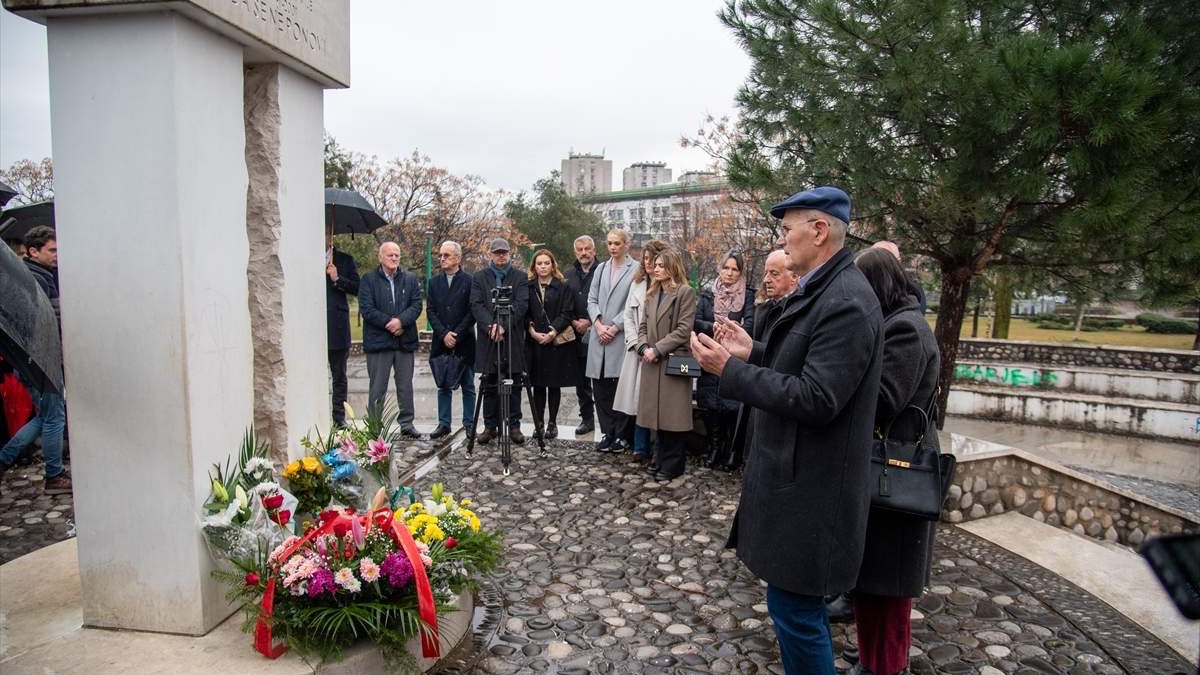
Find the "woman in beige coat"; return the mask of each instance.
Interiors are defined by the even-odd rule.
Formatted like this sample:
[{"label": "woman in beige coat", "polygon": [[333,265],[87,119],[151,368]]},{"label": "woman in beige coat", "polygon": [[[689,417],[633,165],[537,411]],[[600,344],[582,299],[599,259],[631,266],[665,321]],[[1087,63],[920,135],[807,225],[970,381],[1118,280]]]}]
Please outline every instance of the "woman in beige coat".
[{"label": "woman in beige coat", "polygon": [[[637,418],[642,359],[636,352],[639,342],[639,328],[643,318],[646,289],[652,277],[654,264],[659,254],[669,246],[659,239],[652,239],[643,246],[640,259],[642,264],[635,273],[626,304],[624,333],[627,350],[621,372],[613,408],[635,418]],[[633,439],[633,456],[639,461],[652,460],[650,429],[635,424]]]},{"label": "woman in beige coat", "polygon": [[689,342],[697,301],[695,292],[687,283],[686,274],[681,257],[676,251],[669,249],[660,253],[654,264],[652,279],[646,293],[643,318],[639,326],[637,354],[642,358],[637,422],[639,426],[657,430],[661,449],[656,466],[651,464],[656,480],[667,481],[682,475],[685,467],[687,434],[692,430],[692,379],[685,377],[667,376],[666,369],[669,354],[690,355]]}]

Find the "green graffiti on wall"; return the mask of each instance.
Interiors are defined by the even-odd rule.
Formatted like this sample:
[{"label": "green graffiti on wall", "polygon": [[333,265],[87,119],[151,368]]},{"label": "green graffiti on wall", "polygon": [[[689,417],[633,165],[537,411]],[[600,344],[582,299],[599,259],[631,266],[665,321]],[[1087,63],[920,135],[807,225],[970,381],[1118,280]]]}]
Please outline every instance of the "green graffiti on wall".
[{"label": "green graffiti on wall", "polygon": [[955,377],[982,383],[995,384],[1018,387],[1051,387],[1058,381],[1058,375],[1053,371],[1034,369],[999,367],[964,364],[957,364],[955,370]]}]

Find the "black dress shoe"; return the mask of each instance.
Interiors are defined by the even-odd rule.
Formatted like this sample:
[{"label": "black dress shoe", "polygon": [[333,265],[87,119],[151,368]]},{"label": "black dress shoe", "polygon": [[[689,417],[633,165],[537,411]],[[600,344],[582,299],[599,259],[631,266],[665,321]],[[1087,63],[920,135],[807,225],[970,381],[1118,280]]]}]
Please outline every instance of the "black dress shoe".
[{"label": "black dress shoe", "polygon": [[491,428],[486,428],[483,432],[478,434],[476,441],[477,443],[485,445],[489,443],[498,436],[498,430]]},{"label": "black dress shoe", "polygon": [[590,433],[594,431],[594,422],[589,420],[585,420],[578,425],[575,430],[575,435],[582,435]]},{"label": "black dress shoe", "polygon": [[853,601],[848,594],[843,593],[838,595],[836,598],[826,603],[826,607],[829,623],[849,623],[854,621],[854,612]]},{"label": "black dress shoe", "polygon": [[545,431],[545,439],[556,439],[558,436],[558,429],[556,423],[550,422]]},{"label": "black dress shoe", "polygon": [[401,429],[399,435],[401,438],[414,439],[414,440],[421,439],[421,435],[416,429],[412,427]]},{"label": "black dress shoe", "polygon": [[653,476],[659,472],[660,468],[658,464],[652,460],[646,467],[646,472],[652,476]]},{"label": "black dress shoe", "polygon": [[654,474],[654,479],[658,482],[662,483],[664,482],[668,482],[678,477],[683,474],[678,474],[672,475],[667,473],[660,470]]},{"label": "black dress shoe", "polygon": [[446,436],[450,434],[451,432],[450,428],[444,425],[438,425],[433,432],[430,433],[429,437],[432,441]]}]

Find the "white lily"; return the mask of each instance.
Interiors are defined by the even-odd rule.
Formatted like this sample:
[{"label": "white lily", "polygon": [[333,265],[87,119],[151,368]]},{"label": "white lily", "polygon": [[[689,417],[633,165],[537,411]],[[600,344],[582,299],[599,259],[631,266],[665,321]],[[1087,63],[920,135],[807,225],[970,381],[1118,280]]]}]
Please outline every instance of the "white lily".
[{"label": "white lily", "polygon": [[426,511],[430,516],[439,517],[447,512],[447,507],[443,504],[439,502],[436,502],[430,499],[426,499],[422,501]]}]

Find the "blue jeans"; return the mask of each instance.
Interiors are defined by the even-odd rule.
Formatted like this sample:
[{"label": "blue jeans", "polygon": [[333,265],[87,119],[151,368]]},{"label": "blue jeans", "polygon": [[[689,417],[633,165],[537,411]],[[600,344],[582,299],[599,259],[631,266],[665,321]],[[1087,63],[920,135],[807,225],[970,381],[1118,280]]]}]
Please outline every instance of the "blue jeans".
[{"label": "blue jeans", "polygon": [[42,437],[42,451],[44,462],[44,473],[46,480],[56,477],[64,472],[62,464],[63,433],[65,425],[65,407],[63,397],[56,392],[48,390],[38,395],[37,402],[38,415],[25,424],[0,450],[0,464],[11,466],[21,452],[33,443],[40,433]]},{"label": "blue jeans", "polygon": [[[474,422],[474,408],[476,400],[476,392],[473,378],[474,372],[472,368],[468,366],[464,370],[459,384],[462,392],[462,423],[465,428],[470,429]],[[449,388],[439,388],[437,401],[438,405],[438,425],[451,429],[453,389]]]},{"label": "blue jeans", "polygon": [[834,658],[825,602],[823,597],[796,594],[773,585],[768,585],[767,592],[768,611],[773,623],[780,648],[783,666],[788,675],[835,675]]},{"label": "blue jeans", "polygon": [[650,457],[656,457],[661,446],[660,438],[655,440],[655,444],[653,449],[650,448],[651,430],[647,428],[635,424],[634,430],[633,447],[634,454]]}]

